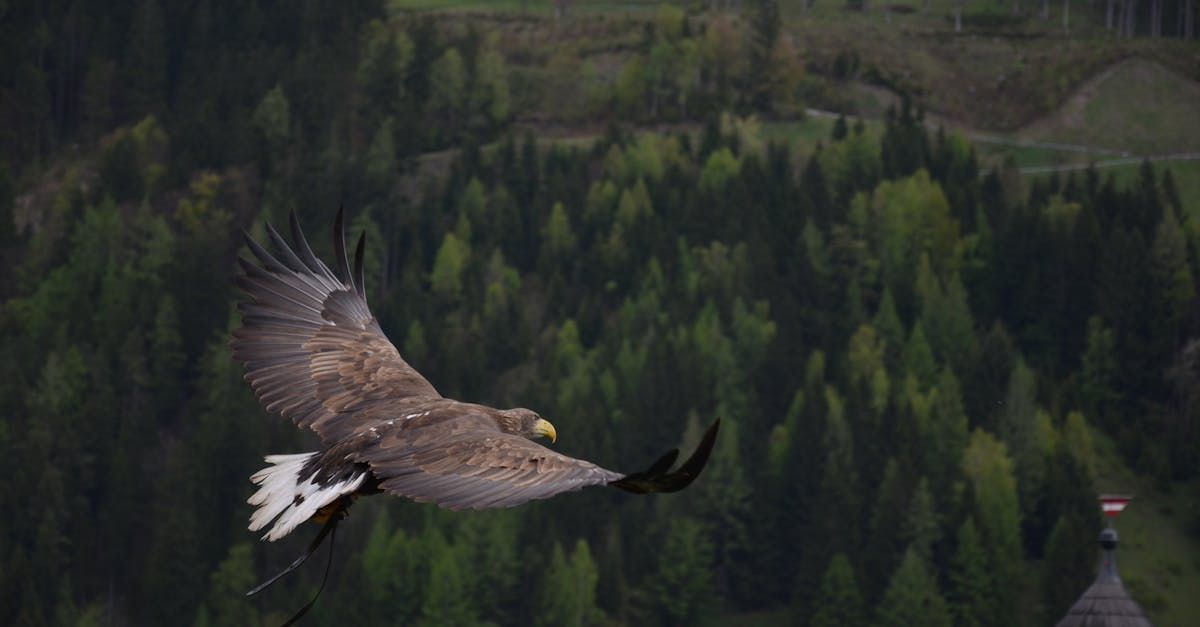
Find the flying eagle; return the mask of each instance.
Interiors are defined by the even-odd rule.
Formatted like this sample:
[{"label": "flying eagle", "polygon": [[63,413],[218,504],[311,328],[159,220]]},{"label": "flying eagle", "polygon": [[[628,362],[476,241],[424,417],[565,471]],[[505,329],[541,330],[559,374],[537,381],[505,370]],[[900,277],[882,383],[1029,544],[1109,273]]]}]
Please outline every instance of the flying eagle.
[{"label": "flying eagle", "polygon": [[303,561],[357,497],[383,492],[456,510],[510,507],[589,486],[611,486],[635,493],[674,492],[687,486],[699,475],[713,447],[719,422],[713,423],[690,458],[671,472],[678,450],[671,450],[642,473],[622,474],[556,452],[533,441],[538,437],[558,438],[553,425],[528,408],[499,409],[445,398],[402,357],[385,335],[366,303],[363,275],[364,234],[358,239],[352,274],[344,241],[343,212],[338,210],[333,229],[337,274],[314,255],[293,211],[290,224],[294,247],[267,223],[274,255],[248,235],[244,239],[258,263],[239,257],[242,272],[235,281],[248,297],[239,302],[243,325],[233,332],[233,357],[244,364],[246,378],[264,409],[315,431],[323,444],[319,451],[265,457],[269,465],[250,477],[260,488],[247,501],[258,508],[251,516],[249,530],[267,529],[264,540],[279,540],[307,520],[327,523]]}]

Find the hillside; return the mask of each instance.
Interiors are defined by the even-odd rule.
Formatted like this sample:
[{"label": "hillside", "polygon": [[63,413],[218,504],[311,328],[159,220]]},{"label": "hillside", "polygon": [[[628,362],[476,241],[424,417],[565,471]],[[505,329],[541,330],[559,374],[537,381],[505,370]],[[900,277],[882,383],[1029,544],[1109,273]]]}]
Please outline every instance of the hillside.
[{"label": "hillside", "polygon": [[1078,144],[1139,155],[1200,152],[1200,83],[1150,60],[1131,58],[1103,69],[1077,89],[1058,110],[1021,129],[1017,136],[1041,141]]},{"label": "hillside", "polygon": [[[237,627],[279,624],[310,597],[322,577],[316,559],[249,603],[244,591],[294,558],[315,528],[266,544],[247,531],[249,481],[264,455],[314,450],[315,436],[263,411],[230,354],[243,230],[262,241],[294,211],[317,256],[330,260],[329,220],[342,205],[352,237],[365,232],[364,279],[371,312],[402,354],[448,398],[535,409],[557,427],[555,450],[625,472],[698,439],[704,424],[721,417],[722,431],[705,475],[683,493],[642,498],[597,488],[497,512],[451,512],[385,495],[360,500],[340,531],[329,586],[306,625],[632,625],[779,624],[1001,627],[1052,623],[1094,576],[1097,489],[1138,492],[1122,527],[1130,589],[1166,625],[1194,614],[1200,468],[1200,221],[1192,162],[1033,173],[1032,167],[1109,153],[1049,146],[1013,129],[1068,133],[1075,100],[1084,121],[1148,113],[1119,92],[1131,81],[1160,96],[1173,116],[1183,116],[1196,79],[1194,42],[1111,36],[1082,0],[1071,36],[1021,5],[972,5],[956,32],[948,1],[917,4],[564,2],[135,0],[14,5],[0,25],[0,148],[0,476],[0,501],[25,513],[0,519],[0,624]],[[1122,139],[1170,142],[1166,127],[1145,121]]]}]

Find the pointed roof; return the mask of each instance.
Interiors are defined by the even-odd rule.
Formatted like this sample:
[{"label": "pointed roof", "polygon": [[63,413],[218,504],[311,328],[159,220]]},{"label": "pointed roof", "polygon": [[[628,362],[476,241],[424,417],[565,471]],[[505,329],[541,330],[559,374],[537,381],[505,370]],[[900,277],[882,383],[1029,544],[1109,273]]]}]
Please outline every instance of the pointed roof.
[{"label": "pointed roof", "polygon": [[1104,552],[1097,578],[1094,582],[1071,607],[1067,614],[1057,623],[1057,627],[1153,627],[1143,610],[1128,594],[1117,572],[1114,551],[1117,544],[1117,532],[1111,528],[1107,528],[1100,533],[1100,543]]}]

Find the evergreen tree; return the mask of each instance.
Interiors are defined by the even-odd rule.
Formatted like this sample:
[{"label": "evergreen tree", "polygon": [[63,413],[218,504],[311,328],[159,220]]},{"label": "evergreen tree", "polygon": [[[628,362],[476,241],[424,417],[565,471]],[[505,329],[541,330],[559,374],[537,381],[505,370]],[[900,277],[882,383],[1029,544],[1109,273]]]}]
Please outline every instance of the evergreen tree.
[{"label": "evergreen tree", "polygon": [[897,312],[891,290],[885,287],[880,299],[880,303],[872,325],[877,329],[884,344],[884,354],[887,371],[895,373],[901,372],[902,354],[906,339],[906,332]]},{"label": "evergreen tree", "polygon": [[990,591],[993,583],[989,575],[989,562],[986,550],[982,545],[972,516],[968,516],[957,532],[956,550],[950,564],[948,579],[949,583],[948,596],[955,624],[964,627],[982,627],[995,624],[992,609],[992,598]]},{"label": "evergreen tree", "polygon": [[902,527],[902,537],[913,551],[928,564],[933,564],[934,548],[940,539],[940,522],[928,481],[923,476],[917,483],[908,502]]},{"label": "evergreen tree", "polygon": [[912,625],[925,625],[937,627],[950,627],[951,617],[945,601],[938,590],[936,578],[930,574],[926,563],[913,549],[909,549],[905,554],[899,566],[893,574],[876,613],[875,624],[886,627],[908,627]]},{"label": "evergreen tree", "polygon": [[1042,579],[1042,588],[1045,610],[1048,617],[1063,616],[1095,576],[1095,545],[1084,540],[1096,534],[1095,524],[1089,524],[1072,513],[1059,517],[1049,536],[1044,551],[1044,565]]},{"label": "evergreen tree", "polygon": [[1081,359],[1080,378],[1080,392],[1085,409],[1102,423],[1111,427],[1120,398],[1116,385],[1117,369],[1113,332],[1105,326],[1103,320],[1096,315],[1088,319],[1086,349]]},{"label": "evergreen tree", "polygon": [[944,498],[951,493],[952,484],[958,477],[959,466],[957,460],[961,459],[962,450],[967,445],[968,421],[962,401],[959,382],[950,368],[946,367],[941,371],[931,405],[927,432],[922,436],[921,463],[924,474],[929,477],[931,492]]},{"label": "evergreen tree", "polygon": [[[963,454],[963,472],[970,485],[973,498],[971,510],[979,524],[981,543],[985,548],[994,582],[1009,582],[1018,580],[1021,566],[1021,512],[1018,504],[1017,485],[1013,470],[1013,464],[1003,443],[981,429],[975,429]],[[993,601],[992,618],[987,624],[1006,625],[1015,620],[1017,586],[996,584],[991,591]]]},{"label": "evergreen tree", "polygon": [[1036,405],[1035,375],[1020,359],[1009,379],[1009,389],[999,416],[998,433],[1007,446],[1013,460],[1022,513],[1025,517],[1029,517],[1040,507],[1044,495],[1046,476],[1046,443],[1038,437],[1037,425],[1038,409]]},{"label": "evergreen tree", "polygon": [[254,627],[260,624],[258,614],[253,605],[245,601],[245,591],[256,585],[250,544],[241,543],[232,546],[227,556],[212,574],[207,608],[206,623],[212,627]]},{"label": "evergreen tree", "polygon": [[848,127],[846,121],[845,115],[841,113],[835,121],[831,133],[831,139],[834,141],[838,141],[844,139],[848,133]]},{"label": "evergreen tree", "polygon": [[704,535],[702,525],[689,517],[674,517],[671,522],[659,555],[656,572],[649,576],[647,584],[649,595],[650,611],[660,623],[668,625],[692,625],[705,616],[714,603],[714,589],[711,575],[712,559],[712,546]]},{"label": "evergreen tree", "polygon": [[814,627],[861,627],[866,625],[864,604],[856,583],[853,568],[845,554],[839,552],[833,558],[822,580],[820,593],[816,602],[817,608],[808,624]]},{"label": "evergreen tree", "polygon": [[430,71],[429,96],[426,105],[429,112],[439,118],[444,130],[444,137],[436,137],[435,142],[442,142],[457,138],[465,108],[467,95],[467,76],[463,58],[457,48],[449,47],[432,65]]},{"label": "evergreen tree", "polygon": [[938,367],[927,339],[922,324],[918,321],[913,327],[903,351],[903,361],[905,373],[915,379],[924,388],[932,385],[937,377]]},{"label": "evergreen tree", "polygon": [[560,544],[555,543],[542,592],[540,608],[537,613],[537,624],[549,626],[563,625],[580,627],[599,623],[604,616],[594,603],[598,573],[586,541],[580,539],[568,560]]},{"label": "evergreen tree", "polygon": [[1150,252],[1150,270],[1154,285],[1155,308],[1156,312],[1152,341],[1155,352],[1160,356],[1168,354],[1178,346],[1182,331],[1190,320],[1196,320],[1196,286],[1192,271],[1192,263],[1189,258],[1189,249],[1183,232],[1173,210],[1166,210],[1157,227]]},{"label": "evergreen tree", "polygon": [[472,589],[471,569],[464,563],[459,547],[443,542],[438,542],[427,548],[429,556],[428,584],[421,607],[419,624],[432,626],[445,625],[470,625],[477,622],[476,611],[468,591]]},{"label": "evergreen tree", "polygon": [[911,487],[908,483],[907,473],[901,473],[900,466],[895,458],[890,458],[885,467],[871,515],[867,544],[864,556],[868,597],[874,598],[879,595],[887,584],[888,573],[893,572],[906,548],[904,523]]},{"label": "evergreen tree", "polygon": [[749,48],[750,54],[750,61],[749,65],[751,73],[747,80],[753,91],[751,104],[760,109],[769,109],[771,105],[770,96],[772,69],[775,48],[779,40],[781,21],[780,11],[777,0],[755,0],[752,10],[752,40]]},{"label": "evergreen tree", "polygon": [[470,253],[469,243],[461,240],[459,236],[454,233],[446,233],[438,250],[430,276],[431,287],[434,294],[449,304],[454,304],[462,297],[464,288],[464,275],[467,269]]}]

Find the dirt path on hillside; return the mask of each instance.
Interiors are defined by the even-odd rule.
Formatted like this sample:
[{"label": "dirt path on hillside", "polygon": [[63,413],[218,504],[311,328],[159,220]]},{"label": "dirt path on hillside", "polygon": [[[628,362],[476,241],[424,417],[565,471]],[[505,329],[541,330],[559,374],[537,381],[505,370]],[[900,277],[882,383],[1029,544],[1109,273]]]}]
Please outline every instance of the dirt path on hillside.
[{"label": "dirt path on hillside", "polygon": [[1085,170],[1093,167],[1099,169],[1139,164],[1144,161],[1149,161],[1154,163],[1163,162],[1200,161],[1200,153],[1177,153],[1179,154],[1140,156],[1116,159],[1080,164],[1069,164],[1049,166],[1031,166],[1019,168],[1020,173],[1028,175]]}]

